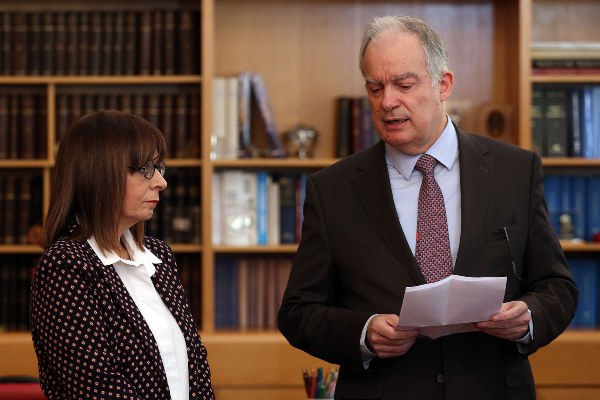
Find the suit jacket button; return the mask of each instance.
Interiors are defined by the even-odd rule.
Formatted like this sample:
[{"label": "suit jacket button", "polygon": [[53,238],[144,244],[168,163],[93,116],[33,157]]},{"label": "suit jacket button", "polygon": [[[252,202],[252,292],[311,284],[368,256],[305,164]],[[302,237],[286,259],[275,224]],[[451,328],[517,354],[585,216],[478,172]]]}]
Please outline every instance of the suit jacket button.
[{"label": "suit jacket button", "polygon": [[443,384],[445,379],[444,380],[444,375],[442,374],[438,374],[440,375],[437,375],[436,379],[438,383]]}]

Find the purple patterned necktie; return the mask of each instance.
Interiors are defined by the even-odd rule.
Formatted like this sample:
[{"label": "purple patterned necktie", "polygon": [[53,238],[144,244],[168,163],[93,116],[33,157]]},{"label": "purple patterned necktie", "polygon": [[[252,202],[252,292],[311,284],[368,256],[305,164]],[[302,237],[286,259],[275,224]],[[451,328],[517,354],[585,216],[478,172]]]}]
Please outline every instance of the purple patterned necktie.
[{"label": "purple patterned necktie", "polygon": [[452,275],[452,263],[446,214],[442,192],[434,176],[434,168],[437,163],[437,159],[424,153],[417,162],[415,168],[423,174],[423,178],[419,193],[418,206],[417,231],[415,257],[427,283],[438,281]]}]

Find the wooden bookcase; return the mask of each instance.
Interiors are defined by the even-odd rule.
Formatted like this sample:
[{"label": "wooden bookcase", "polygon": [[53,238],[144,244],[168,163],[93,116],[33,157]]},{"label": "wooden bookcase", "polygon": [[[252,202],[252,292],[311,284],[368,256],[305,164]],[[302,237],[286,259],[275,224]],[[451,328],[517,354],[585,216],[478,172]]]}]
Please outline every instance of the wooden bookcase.
[{"label": "wooden bookcase", "polygon": [[[373,15],[410,14],[425,19],[445,38],[450,54],[450,66],[456,75],[452,101],[462,106],[464,128],[482,133],[484,124],[481,115],[492,106],[508,111],[507,129],[499,138],[527,148],[531,146],[530,130],[531,86],[542,79],[531,75],[529,43],[533,39],[592,40],[599,9],[594,0],[552,0],[410,1],[386,2],[359,0],[201,0],[191,2],[201,10],[201,74],[148,76],[0,76],[0,85],[40,85],[47,93],[48,123],[48,143],[53,143],[56,112],[55,94],[65,85],[142,85],[148,87],[164,85],[196,85],[201,93],[201,158],[168,161],[168,166],[199,169],[201,184],[202,243],[197,245],[172,245],[176,253],[197,257],[197,266],[201,271],[201,333],[208,350],[218,399],[304,399],[299,368],[328,365],[292,348],[278,332],[222,332],[215,328],[215,258],[221,255],[294,255],[295,245],[239,248],[213,245],[210,239],[212,230],[211,181],[216,172],[227,169],[313,171],[335,162],[335,97],[363,95],[363,82],[357,66],[358,50],[363,27]],[[233,75],[242,71],[259,72],[265,80],[278,126],[283,133],[301,123],[314,126],[320,134],[315,158],[308,160],[281,159],[210,160],[212,116],[212,80],[214,76]],[[600,333],[568,331],[551,345],[532,356],[540,400],[600,398],[600,380],[594,372],[594,361],[600,357]],[[36,363],[29,334],[25,332],[0,333],[0,374],[36,374]],[[37,169],[43,173],[44,210],[48,205],[50,176],[54,159],[49,147],[47,160],[0,160],[0,170]],[[133,1],[126,5],[111,1],[84,1],[60,0],[54,6],[64,10],[121,7],[137,7],[143,2]],[[560,166],[594,169],[600,167],[598,160],[544,159],[544,165],[549,168]],[[11,254],[35,254],[41,251],[34,246],[0,245],[0,257]],[[38,0],[8,2],[13,9],[35,9],[46,3]],[[189,2],[154,0],[144,3],[159,7],[168,4],[176,8]],[[598,253],[598,246],[566,247],[566,251]],[[550,77],[545,79],[567,82],[578,80],[574,77]],[[547,23],[547,15],[560,15],[560,23]],[[600,78],[589,78],[591,82],[600,82]]]}]

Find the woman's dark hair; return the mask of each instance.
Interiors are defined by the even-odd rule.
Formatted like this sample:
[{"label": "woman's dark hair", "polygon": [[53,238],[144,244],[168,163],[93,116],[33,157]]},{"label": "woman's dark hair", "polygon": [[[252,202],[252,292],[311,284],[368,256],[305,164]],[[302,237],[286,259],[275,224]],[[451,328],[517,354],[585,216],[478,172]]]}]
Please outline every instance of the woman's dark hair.
[{"label": "woman's dark hair", "polygon": [[[75,240],[83,241],[93,235],[102,251],[119,249],[118,224],[124,200],[127,174],[132,172],[129,167],[140,166],[151,160],[157,163],[164,161],[166,154],[166,146],[164,137],[160,130],[143,118],[129,113],[118,111],[97,111],[84,116],[71,125],[59,146],[52,177],[50,204],[43,231],[42,245],[45,250],[60,237],[66,235]],[[142,248],[144,235],[144,221],[129,228],[138,247]]]}]

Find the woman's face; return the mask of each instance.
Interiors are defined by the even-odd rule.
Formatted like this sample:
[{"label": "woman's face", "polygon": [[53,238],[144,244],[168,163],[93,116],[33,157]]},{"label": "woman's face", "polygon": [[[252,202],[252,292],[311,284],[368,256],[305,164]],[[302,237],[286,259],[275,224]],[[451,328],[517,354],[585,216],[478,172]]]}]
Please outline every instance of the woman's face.
[{"label": "woman's face", "polygon": [[[159,171],[160,167],[152,161],[149,161],[144,168],[148,171],[155,167],[155,172],[150,179],[145,177],[143,169],[131,170],[127,177],[125,195],[119,223],[119,232],[121,233],[132,226],[139,222],[148,220],[153,216],[153,212],[159,201],[159,192],[163,190],[167,187],[167,183],[163,176]],[[147,177],[150,174],[146,173]]]}]

